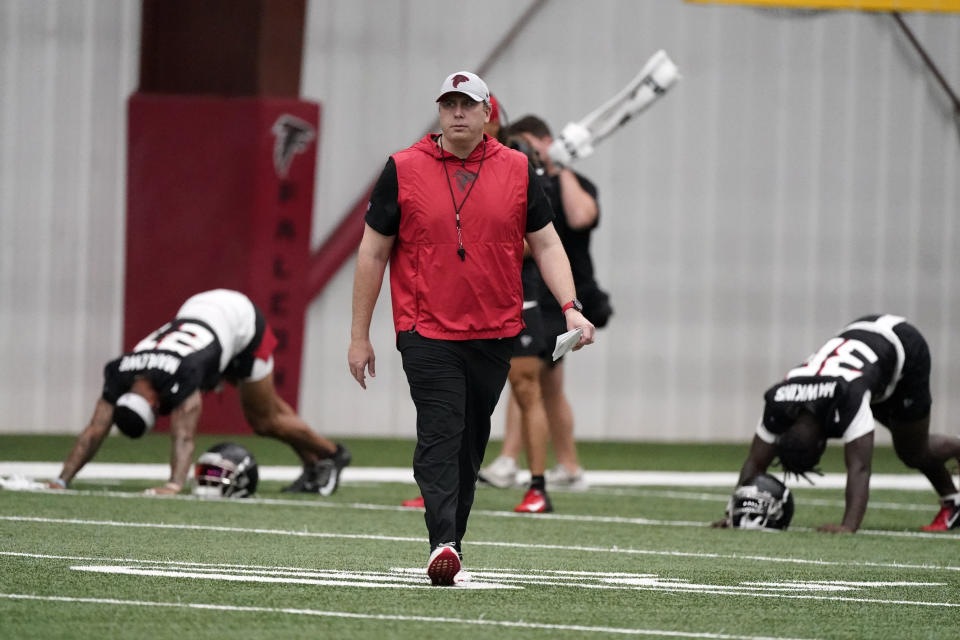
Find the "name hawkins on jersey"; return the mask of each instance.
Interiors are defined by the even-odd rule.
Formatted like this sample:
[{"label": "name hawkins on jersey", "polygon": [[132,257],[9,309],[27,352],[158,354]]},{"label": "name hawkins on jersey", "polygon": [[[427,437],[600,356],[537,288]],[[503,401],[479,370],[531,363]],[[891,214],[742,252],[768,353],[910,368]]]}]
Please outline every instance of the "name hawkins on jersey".
[{"label": "name hawkins on jersey", "polygon": [[837,381],[830,382],[810,383],[798,383],[783,385],[776,390],[774,398],[774,402],[806,402],[824,398],[833,398],[836,389]]}]

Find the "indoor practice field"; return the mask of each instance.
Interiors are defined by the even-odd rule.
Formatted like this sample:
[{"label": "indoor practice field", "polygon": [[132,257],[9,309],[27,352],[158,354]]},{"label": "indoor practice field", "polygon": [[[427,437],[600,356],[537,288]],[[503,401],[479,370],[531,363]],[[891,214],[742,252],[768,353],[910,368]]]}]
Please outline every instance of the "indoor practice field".
[{"label": "indoor practice field", "polygon": [[[199,500],[187,495],[165,498],[137,495],[151,480],[77,481],[68,492],[0,491],[0,638],[241,636],[246,637],[522,638],[637,637],[710,638],[954,638],[960,607],[960,535],[921,533],[937,509],[933,491],[874,489],[863,529],[853,536],[819,534],[815,526],[839,519],[843,508],[842,489],[795,487],[796,515],[788,532],[720,531],[707,525],[722,514],[729,486],[595,486],[586,492],[552,493],[556,513],[533,516],[511,512],[522,491],[479,488],[463,555],[470,580],[454,588],[431,587],[424,573],[427,548],[422,512],[398,506],[417,492],[412,483],[350,482],[346,473],[341,488],[329,498],[281,494],[282,481],[263,481],[253,500]],[[738,468],[746,446],[664,445],[583,443],[582,459],[589,470],[724,471]],[[0,437],[3,461],[59,461],[70,445],[68,437]],[[163,463],[169,440],[160,434],[136,443],[111,437],[97,459],[103,462]],[[352,440],[357,468],[407,466],[413,443],[399,440]],[[265,465],[291,463],[287,452],[264,439],[238,438]],[[888,448],[879,448],[874,463],[875,474],[903,474],[905,486],[918,484]],[[825,472],[842,471],[840,451],[831,447],[824,459]],[[197,442],[200,451],[214,442],[208,435]]]},{"label": "indoor practice field", "polygon": [[0,0],[0,640],[544,640],[633,638],[715,640],[960,640],[960,0]]}]

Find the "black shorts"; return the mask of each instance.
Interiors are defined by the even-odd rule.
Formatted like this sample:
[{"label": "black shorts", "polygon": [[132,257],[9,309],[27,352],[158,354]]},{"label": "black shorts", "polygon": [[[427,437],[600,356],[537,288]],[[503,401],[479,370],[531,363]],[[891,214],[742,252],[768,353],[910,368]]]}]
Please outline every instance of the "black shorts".
[{"label": "black shorts", "polygon": [[908,323],[903,322],[892,327],[894,332],[899,338],[904,349],[905,360],[900,379],[892,395],[882,402],[872,405],[871,409],[875,419],[889,428],[896,422],[913,422],[930,416],[932,402],[930,383],[931,361],[928,345],[918,330]]},{"label": "black shorts", "polygon": [[548,367],[553,367],[563,361],[562,357],[556,361],[552,360],[552,355],[556,342],[557,336],[561,335],[567,331],[566,317],[555,300],[551,299],[547,302],[541,301],[541,315],[546,343],[543,357]]},{"label": "black shorts", "polygon": [[542,319],[541,307],[537,300],[540,293],[543,288],[543,282],[535,262],[532,258],[525,258],[522,267],[521,276],[524,298],[523,320],[524,328],[517,337],[514,346],[513,357],[544,357],[548,344]]},{"label": "black shorts", "polygon": [[544,357],[547,344],[539,305],[523,310],[524,329],[518,335],[514,344],[514,351],[512,357]]}]

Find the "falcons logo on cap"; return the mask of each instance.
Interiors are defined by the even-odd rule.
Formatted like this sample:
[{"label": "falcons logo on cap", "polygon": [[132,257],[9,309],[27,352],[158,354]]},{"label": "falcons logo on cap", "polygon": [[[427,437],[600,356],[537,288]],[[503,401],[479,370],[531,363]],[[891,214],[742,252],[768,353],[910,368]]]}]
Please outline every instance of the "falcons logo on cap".
[{"label": "falcons logo on cap", "polygon": [[283,114],[277,120],[271,129],[275,139],[273,154],[274,167],[279,176],[286,177],[289,168],[295,155],[304,152],[316,136],[314,128],[306,121],[288,114]]},{"label": "falcons logo on cap", "polygon": [[452,84],[455,89],[462,82],[469,82],[470,80],[469,78],[461,74],[456,74],[452,80]]}]

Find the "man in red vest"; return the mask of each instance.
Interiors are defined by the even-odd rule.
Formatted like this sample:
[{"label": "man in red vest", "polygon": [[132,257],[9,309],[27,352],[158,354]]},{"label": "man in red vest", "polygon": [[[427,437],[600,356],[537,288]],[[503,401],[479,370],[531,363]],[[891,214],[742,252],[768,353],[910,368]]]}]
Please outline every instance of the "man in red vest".
[{"label": "man in red vest", "polygon": [[396,340],[417,412],[417,445],[414,456],[414,474],[423,497],[431,550],[426,571],[434,585],[452,585],[461,568],[461,543],[474,497],[476,479],[490,433],[490,418],[506,380],[515,336],[523,329],[521,270],[524,238],[528,242],[546,284],[561,305],[568,329],[582,329],[577,348],[593,342],[594,326],[581,314],[568,259],[552,223],[553,214],[524,154],[506,147],[482,132],[491,112],[490,93],[482,78],[464,70],[447,76],[437,97],[441,130],[390,157],[372,193],[355,273],[351,340],[347,355],[350,372],[364,389],[366,371],[375,376],[375,353],[369,337],[370,322],[388,260]]}]

